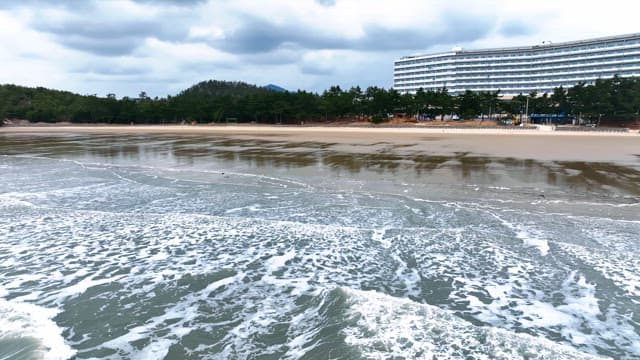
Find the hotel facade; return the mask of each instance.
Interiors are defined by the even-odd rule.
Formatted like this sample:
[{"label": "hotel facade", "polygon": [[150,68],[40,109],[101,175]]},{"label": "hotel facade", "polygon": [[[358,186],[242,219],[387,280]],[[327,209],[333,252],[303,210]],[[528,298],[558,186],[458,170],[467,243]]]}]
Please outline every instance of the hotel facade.
[{"label": "hotel facade", "polygon": [[592,84],[598,79],[612,78],[616,74],[621,77],[640,76],[640,33],[560,43],[548,43],[534,46],[473,50],[465,51],[460,48],[454,49],[450,52],[404,57],[394,62],[394,88],[402,93],[415,93],[418,89],[431,90],[447,89],[450,94],[456,95],[467,91],[500,91],[501,96],[510,97],[535,91],[540,95],[544,93],[552,93],[554,88],[559,87],[569,88],[581,82]]}]

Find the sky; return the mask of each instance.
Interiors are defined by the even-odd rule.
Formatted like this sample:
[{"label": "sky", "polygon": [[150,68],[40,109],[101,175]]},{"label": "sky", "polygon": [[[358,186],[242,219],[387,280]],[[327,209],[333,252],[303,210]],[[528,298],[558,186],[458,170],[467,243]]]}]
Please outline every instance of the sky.
[{"label": "sky", "polygon": [[588,1],[558,0],[512,1],[400,0],[114,0],[107,1],[88,0],[0,0],[0,84],[10,83],[28,86],[42,86],[85,94],[135,96],[144,91],[151,96],[172,95],[198,82],[211,79],[248,82],[256,85],[276,84],[290,90],[322,91],[332,85],[348,88],[354,85],[392,87],[393,60],[403,56],[451,50],[454,46],[469,49],[540,44],[544,41],[558,42],[640,32],[637,16],[640,12],[640,2],[629,0]]}]

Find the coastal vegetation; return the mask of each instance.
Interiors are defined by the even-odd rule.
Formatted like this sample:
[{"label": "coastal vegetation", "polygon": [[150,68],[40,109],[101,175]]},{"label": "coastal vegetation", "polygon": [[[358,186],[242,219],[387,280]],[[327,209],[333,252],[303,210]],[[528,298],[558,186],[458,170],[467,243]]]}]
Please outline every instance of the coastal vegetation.
[{"label": "coastal vegetation", "polygon": [[22,119],[34,122],[53,122],[129,124],[201,123],[243,122],[296,124],[306,121],[333,121],[343,119],[367,120],[376,123],[385,121],[389,114],[403,114],[424,119],[443,120],[445,115],[457,114],[462,118],[474,118],[499,113],[514,118],[525,112],[543,114],[568,114],[585,119],[621,125],[638,120],[640,109],[640,78],[622,78],[617,76],[611,79],[599,80],[593,85],[580,84],[567,89],[557,88],[550,94],[522,94],[511,99],[501,99],[498,92],[468,92],[454,97],[444,89],[436,91],[419,91],[415,94],[400,94],[397,90],[372,87],[363,90],[358,86],[345,90],[335,85],[320,94],[301,90],[295,92],[274,90],[270,87],[260,87],[240,82],[212,81],[201,82],[173,96],[151,98],[143,91],[136,98],[127,97],[117,98],[114,93],[104,96],[75,94],[71,92],[11,85],[0,85],[0,119]]}]

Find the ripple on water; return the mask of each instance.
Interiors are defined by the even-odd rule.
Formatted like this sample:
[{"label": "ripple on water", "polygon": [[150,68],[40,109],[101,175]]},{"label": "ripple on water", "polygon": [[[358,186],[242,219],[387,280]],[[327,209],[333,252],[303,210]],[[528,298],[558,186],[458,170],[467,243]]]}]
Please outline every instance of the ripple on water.
[{"label": "ripple on water", "polygon": [[637,272],[632,236],[640,233],[639,224],[573,217],[513,209],[508,201],[500,206],[469,202],[434,202],[369,192],[319,190],[271,177],[233,182],[236,177],[187,184],[151,170],[96,168],[84,180],[79,172],[69,172],[67,183],[49,191],[10,191],[0,194],[0,238],[0,323],[5,319],[22,329],[49,329],[50,337],[26,330],[23,336],[33,349],[51,355],[56,348],[65,357],[76,351],[79,358],[103,357],[246,358],[258,353],[283,358],[330,355],[349,357],[425,356],[495,358],[589,358],[598,354],[627,359],[639,355]]}]

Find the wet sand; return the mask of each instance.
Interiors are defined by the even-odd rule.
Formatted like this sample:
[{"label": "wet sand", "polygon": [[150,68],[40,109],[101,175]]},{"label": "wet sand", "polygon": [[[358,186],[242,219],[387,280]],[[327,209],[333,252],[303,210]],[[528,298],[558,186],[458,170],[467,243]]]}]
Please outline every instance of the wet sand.
[{"label": "wet sand", "polygon": [[624,133],[564,132],[551,132],[530,130],[470,129],[389,128],[327,127],[247,126],[77,126],[51,126],[5,127],[0,128],[0,134],[99,134],[103,135],[148,134],[187,136],[199,135],[221,137],[240,140],[255,140],[272,142],[328,144],[333,150],[351,153],[392,153],[401,155],[418,154],[445,156],[464,154],[504,158],[565,161],[602,162],[622,164],[630,166],[640,166],[640,135],[636,132]]}]

